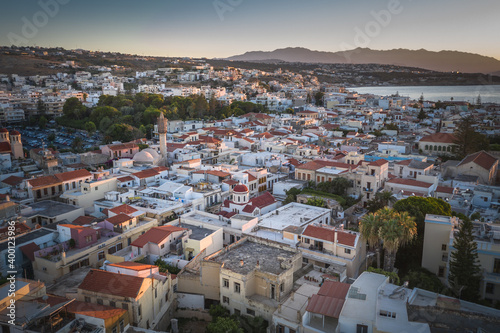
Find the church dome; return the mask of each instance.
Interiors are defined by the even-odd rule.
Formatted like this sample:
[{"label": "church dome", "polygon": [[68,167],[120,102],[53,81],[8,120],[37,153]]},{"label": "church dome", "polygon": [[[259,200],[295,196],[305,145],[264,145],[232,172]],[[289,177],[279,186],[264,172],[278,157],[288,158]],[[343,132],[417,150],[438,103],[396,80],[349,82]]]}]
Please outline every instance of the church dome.
[{"label": "church dome", "polygon": [[16,130],[12,130],[10,133],[10,135],[21,135],[20,132],[19,132]]},{"label": "church dome", "polygon": [[0,128],[0,133],[8,133],[9,132],[6,128],[2,128],[1,130]]},{"label": "church dome", "polygon": [[139,152],[134,155],[133,160],[137,162],[147,163],[151,163],[154,161],[154,157],[148,152],[144,150]]},{"label": "church dome", "polygon": [[243,184],[238,184],[240,185],[236,185],[233,190],[233,193],[245,193],[249,191],[247,186]]}]

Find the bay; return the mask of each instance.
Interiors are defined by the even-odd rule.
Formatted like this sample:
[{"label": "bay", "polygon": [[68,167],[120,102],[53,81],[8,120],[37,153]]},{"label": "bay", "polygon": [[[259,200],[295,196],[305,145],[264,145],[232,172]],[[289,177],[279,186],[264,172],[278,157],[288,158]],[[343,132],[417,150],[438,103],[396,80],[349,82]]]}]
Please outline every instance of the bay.
[{"label": "bay", "polygon": [[352,87],[348,89],[351,91],[355,91],[361,94],[373,94],[383,96],[388,96],[398,93],[402,96],[408,96],[417,101],[423,93],[424,100],[427,100],[436,102],[439,101],[450,101],[451,97],[455,101],[465,101],[471,103],[475,103],[478,96],[480,95],[482,103],[500,103],[500,85],[475,85],[471,86],[384,86],[362,87]]}]

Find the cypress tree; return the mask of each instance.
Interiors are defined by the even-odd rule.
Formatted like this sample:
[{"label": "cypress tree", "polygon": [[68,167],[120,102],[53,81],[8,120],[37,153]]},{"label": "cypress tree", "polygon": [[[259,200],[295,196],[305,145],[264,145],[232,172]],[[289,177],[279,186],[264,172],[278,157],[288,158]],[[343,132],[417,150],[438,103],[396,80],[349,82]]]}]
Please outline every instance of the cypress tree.
[{"label": "cypress tree", "polygon": [[473,231],[473,225],[471,221],[464,220],[460,222],[459,230],[454,239],[453,246],[455,250],[451,253],[450,270],[448,280],[452,288],[461,299],[468,301],[477,301],[479,298],[479,289],[481,278],[481,269],[479,263],[477,251],[477,245],[474,240]]}]

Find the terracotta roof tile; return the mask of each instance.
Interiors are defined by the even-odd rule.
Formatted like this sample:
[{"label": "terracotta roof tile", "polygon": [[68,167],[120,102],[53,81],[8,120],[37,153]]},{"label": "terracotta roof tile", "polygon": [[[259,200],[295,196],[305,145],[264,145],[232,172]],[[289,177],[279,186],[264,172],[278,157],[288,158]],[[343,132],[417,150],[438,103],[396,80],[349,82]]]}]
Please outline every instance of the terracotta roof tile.
[{"label": "terracotta roof tile", "polygon": [[84,169],[78,169],[80,170],[76,170],[57,174],[55,174],[55,177],[61,181],[64,182],[70,181],[76,179],[87,177],[92,177],[92,175],[88,170]]},{"label": "terracotta roof tile", "polygon": [[119,214],[121,213],[129,215],[134,213],[138,211],[138,210],[126,204],[123,204],[121,205],[108,210],[112,212],[115,214]]},{"label": "terracotta roof tile", "polygon": [[264,193],[254,198],[250,199],[250,204],[261,209],[268,206],[273,204],[276,203],[276,199],[272,196],[272,194],[268,192],[264,192]]},{"label": "terracotta roof tile", "polygon": [[442,143],[453,143],[456,141],[456,137],[452,134],[446,133],[436,133],[424,137],[419,141],[422,142]]},{"label": "terracotta roof tile", "polygon": [[24,179],[25,178],[15,176],[11,176],[1,181],[2,182],[5,184],[12,186],[15,186],[21,183]]},{"label": "terracotta roof tile", "polygon": [[489,154],[484,151],[480,151],[473,154],[471,154],[465,157],[458,165],[459,166],[464,165],[471,162],[476,164],[487,170],[490,170],[498,161],[498,159]]},{"label": "terracotta roof tile", "polygon": [[157,268],[157,266],[140,263],[138,262],[125,261],[123,262],[111,264],[108,264],[108,266],[133,270],[136,271],[148,270]]},{"label": "terracotta roof tile", "polygon": [[49,186],[54,185],[62,184],[62,182],[56,177],[52,175],[48,176],[44,176],[32,179],[27,180],[28,184],[32,186],[33,188]]},{"label": "terracotta roof tile", "polygon": [[115,226],[121,224],[128,221],[132,219],[131,217],[125,214],[121,213],[117,215],[114,215],[116,216],[106,218],[106,222],[107,221]]},{"label": "terracotta roof tile", "polygon": [[108,272],[100,270],[92,269],[83,280],[78,289],[99,293],[108,294],[124,297],[137,298],[140,290],[144,282],[144,278],[127,275]]},{"label": "terracotta roof tile", "polygon": [[430,188],[433,184],[415,180],[413,179],[409,179],[395,178],[388,181],[387,182],[387,183],[392,184],[397,184],[410,186],[426,188]]},{"label": "terracotta roof tile", "polygon": [[185,231],[187,229],[174,226],[170,225],[165,225],[167,226],[154,227],[149,230],[145,233],[137,238],[131,245],[141,248],[148,243],[158,244],[165,240],[168,236],[174,232]]}]

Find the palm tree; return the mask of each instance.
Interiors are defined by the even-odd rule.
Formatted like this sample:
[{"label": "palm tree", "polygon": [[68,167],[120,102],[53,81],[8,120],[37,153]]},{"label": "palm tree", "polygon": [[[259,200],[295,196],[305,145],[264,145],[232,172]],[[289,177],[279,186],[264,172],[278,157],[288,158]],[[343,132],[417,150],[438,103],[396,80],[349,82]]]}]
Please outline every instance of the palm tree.
[{"label": "palm tree", "polygon": [[417,235],[417,228],[415,220],[406,212],[397,213],[393,210],[385,208],[378,212],[382,221],[383,221],[379,230],[379,237],[383,242],[383,246],[385,250],[384,263],[384,270],[390,272],[394,270],[395,259],[398,249],[412,240]]},{"label": "palm tree", "polygon": [[390,205],[398,200],[396,198],[391,191],[384,190],[384,191],[375,194],[376,199],[380,201],[384,206],[392,206]]},{"label": "palm tree", "polygon": [[360,222],[359,227],[361,234],[367,241],[370,247],[376,251],[377,257],[377,268],[380,268],[380,245],[379,230],[381,226],[381,220],[379,216],[375,213],[371,213],[364,216],[363,217]]}]

